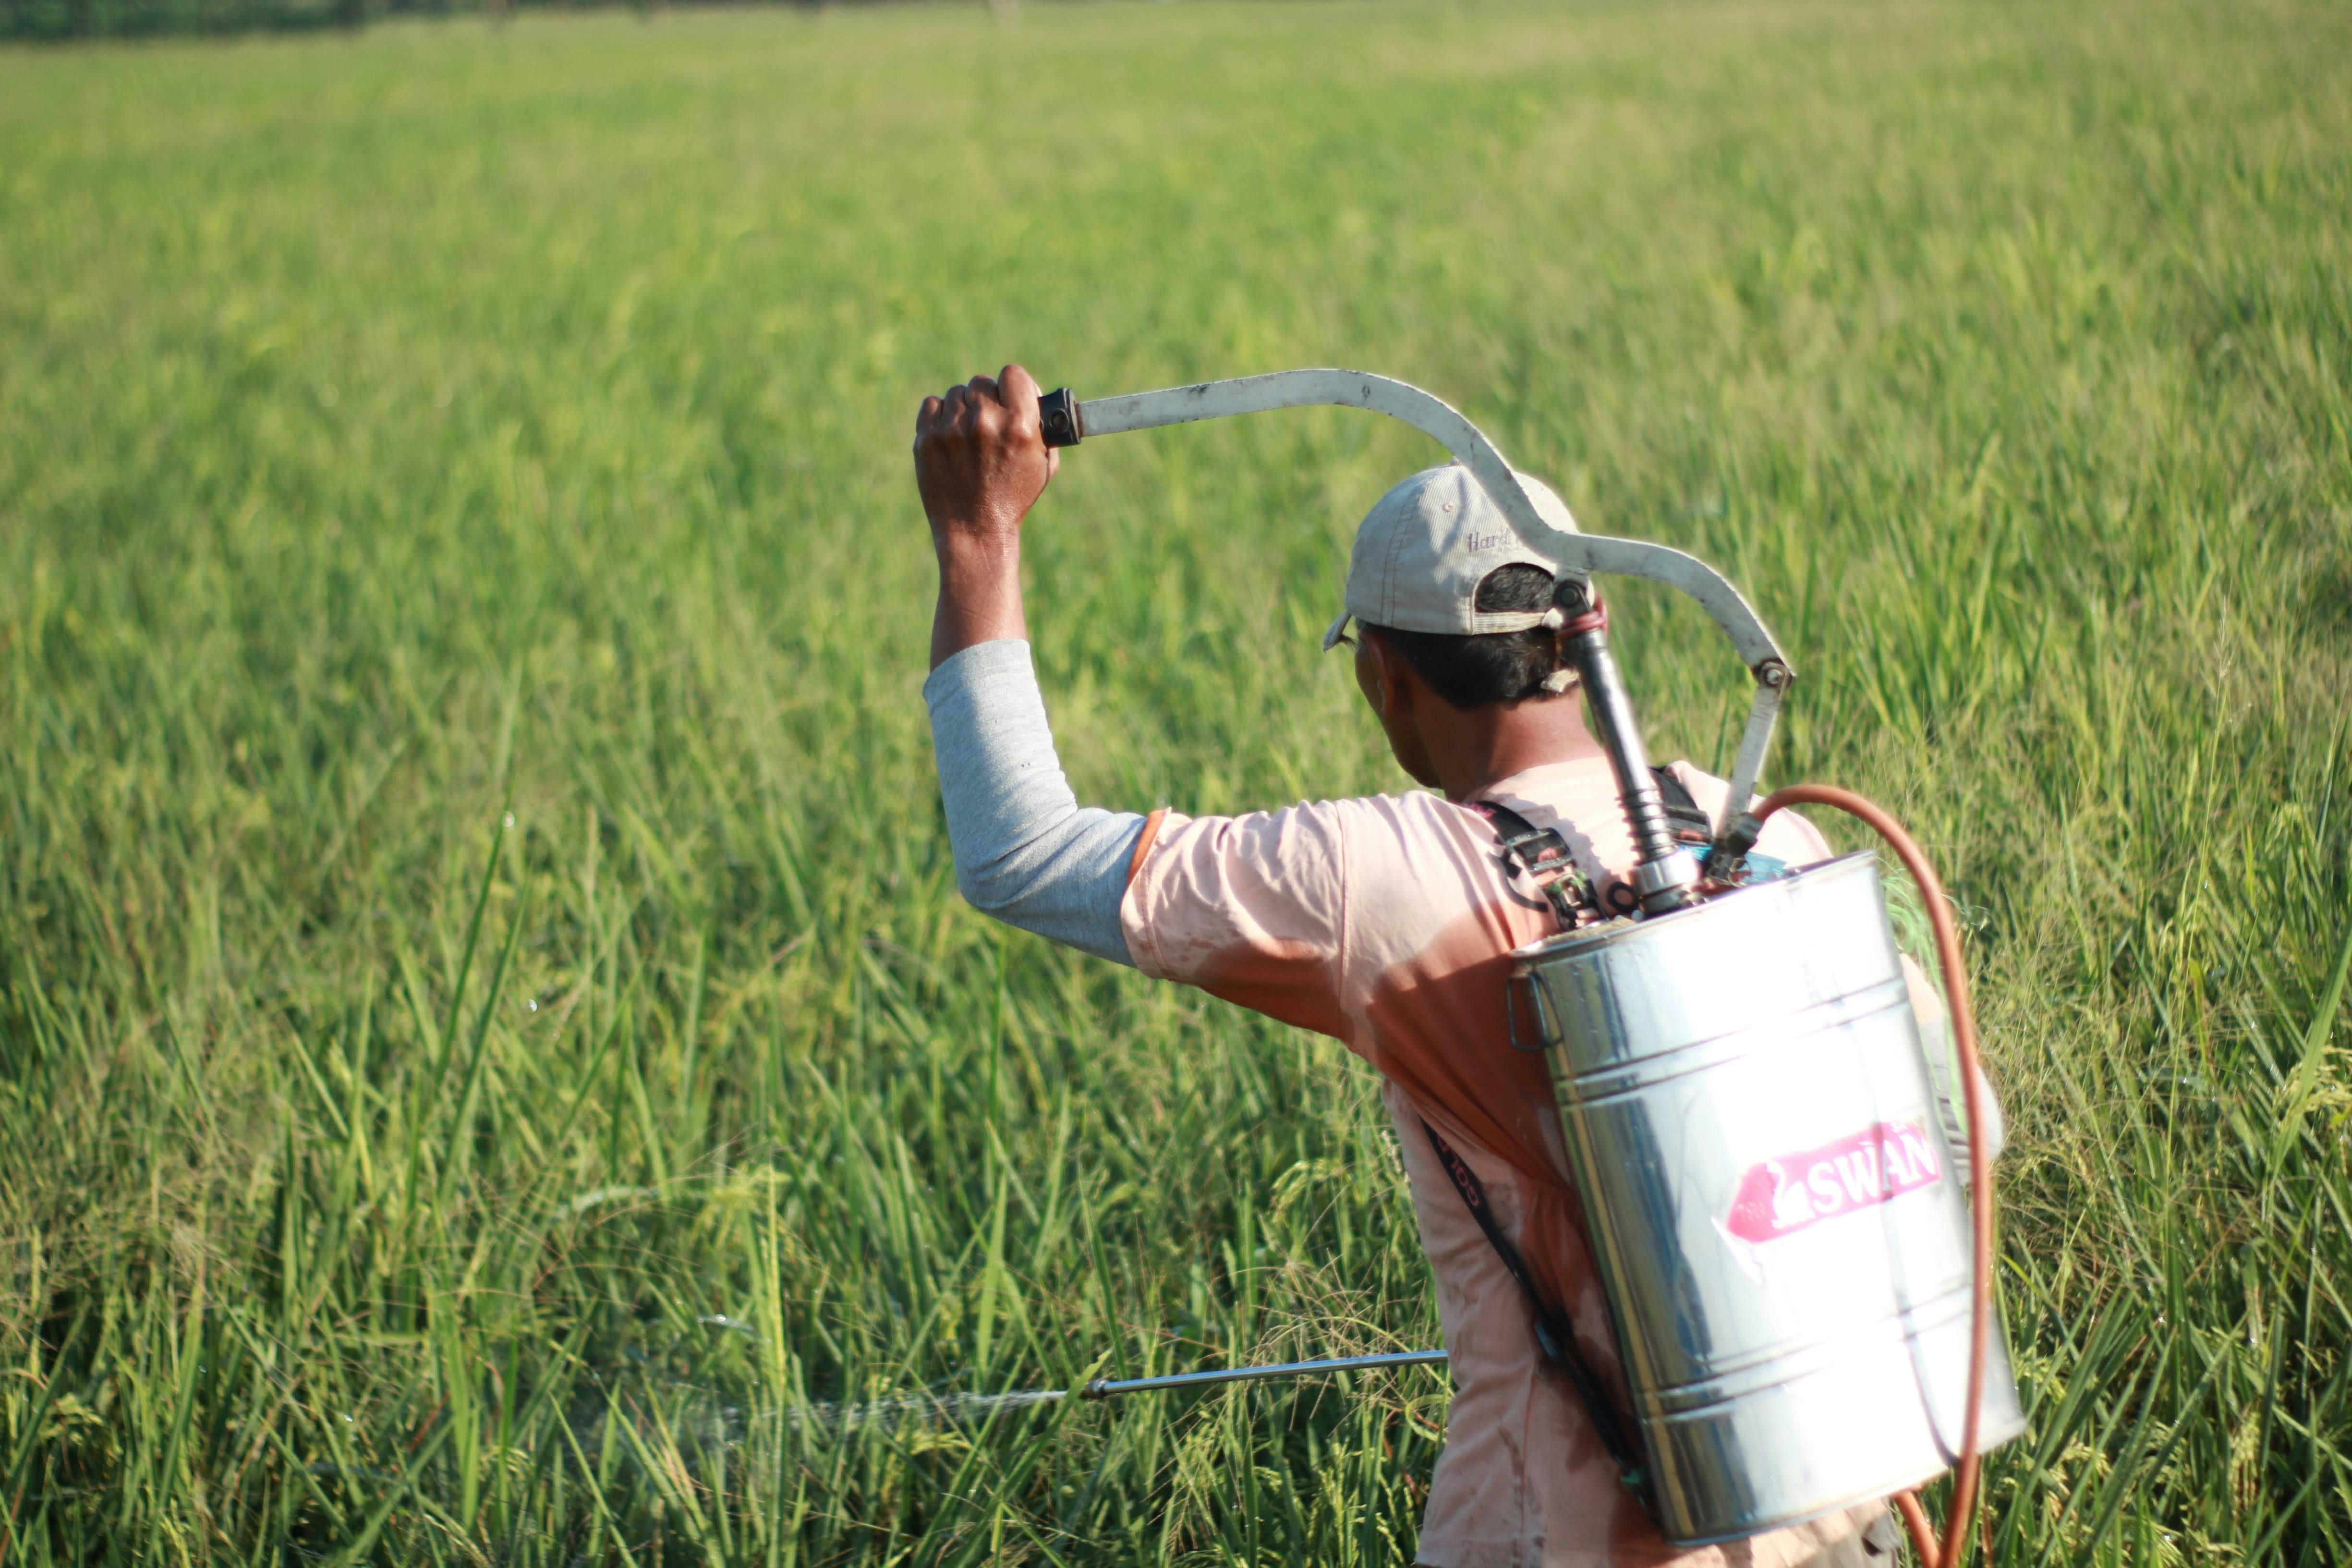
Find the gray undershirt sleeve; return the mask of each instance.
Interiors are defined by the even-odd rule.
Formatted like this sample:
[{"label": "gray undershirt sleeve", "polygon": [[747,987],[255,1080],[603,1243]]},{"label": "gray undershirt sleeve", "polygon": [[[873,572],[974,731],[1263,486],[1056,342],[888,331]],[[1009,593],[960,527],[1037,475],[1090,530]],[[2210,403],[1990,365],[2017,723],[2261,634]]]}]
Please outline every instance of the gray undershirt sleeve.
[{"label": "gray undershirt sleeve", "polygon": [[1133,964],[1118,916],[1132,855],[1146,823],[1141,816],[1078,805],[1059,763],[1025,640],[1006,639],[977,644],[952,656],[934,669],[924,686],[959,888],[971,906],[1004,922],[1123,964]]}]

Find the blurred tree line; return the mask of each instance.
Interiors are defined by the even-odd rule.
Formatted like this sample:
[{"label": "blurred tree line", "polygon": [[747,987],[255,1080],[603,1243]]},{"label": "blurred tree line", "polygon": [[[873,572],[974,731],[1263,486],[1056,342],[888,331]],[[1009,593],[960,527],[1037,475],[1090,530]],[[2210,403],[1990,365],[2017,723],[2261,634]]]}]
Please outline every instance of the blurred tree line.
[{"label": "blurred tree line", "polygon": [[[331,27],[359,28],[375,17],[404,15],[506,14],[522,0],[0,0],[0,39],[58,39],[146,37],[171,34],[216,34],[265,29],[295,30]],[[528,0],[535,5],[626,5],[642,12],[661,9],[664,0]],[[812,5],[826,0],[777,0],[781,3]]]}]

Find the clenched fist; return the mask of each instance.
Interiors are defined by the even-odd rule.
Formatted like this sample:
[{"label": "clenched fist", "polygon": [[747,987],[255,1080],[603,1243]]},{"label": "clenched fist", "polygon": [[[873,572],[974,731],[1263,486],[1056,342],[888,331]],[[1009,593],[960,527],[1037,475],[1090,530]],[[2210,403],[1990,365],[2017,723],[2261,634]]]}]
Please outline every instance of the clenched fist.
[{"label": "clenched fist", "polygon": [[1058,468],[1059,453],[1045,447],[1040,432],[1038,384],[1020,364],[1008,364],[997,378],[980,376],[939,396],[926,398],[918,416],[913,451],[919,489],[926,510],[940,567],[940,590],[930,654],[932,666],[979,642],[1027,637],[1019,582],[1019,542],[1022,521]]},{"label": "clenched fist", "polygon": [[923,402],[918,416],[913,451],[918,483],[937,549],[943,554],[967,542],[997,547],[1016,539],[1021,521],[1058,468],[1059,453],[1045,446],[1040,430],[1038,384],[1022,365],[1009,363],[996,379],[982,375]]}]

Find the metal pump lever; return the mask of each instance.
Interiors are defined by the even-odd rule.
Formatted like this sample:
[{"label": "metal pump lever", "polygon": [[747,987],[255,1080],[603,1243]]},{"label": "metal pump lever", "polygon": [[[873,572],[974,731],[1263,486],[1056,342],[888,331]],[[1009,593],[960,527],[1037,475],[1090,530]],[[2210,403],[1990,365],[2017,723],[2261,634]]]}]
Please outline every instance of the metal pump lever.
[{"label": "metal pump lever", "polygon": [[[1391,378],[1341,369],[1301,369],[1080,402],[1066,386],[1043,395],[1040,413],[1044,439],[1049,447],[1076,446],[1084,438],[1286,407],[1335,405],[1360,407],[1398,419],[1431,437],[1465,465],[1526,542],[1561,563],[1563,597],[1596,572],[1636,576],[1664,583],[1697,601],[1737,648],[1758,684],[1753,708],[1738,752],[1724,812],[1716,826],[1716,844],[1726,845],[1751,795],[1774,726],[1779,702],[1794,671],[1753,608],[1720,574],[1690,554],[1643,542],[1559,531],[1543,521],[1494,443],[1457,411],[1428,392]],[[1643,826],[1637,792],[1649,784],[1630,710],[1605,644],[1594,631],[1594,669],[1581,671],[1609,747],[1645,868],[1672,864],[1672,842],[1654,862]],[[1680,903],[1679,888],[1659,883],[1660,908]],[[1627,755],[1609,737],[1612,726],[1632,746]],[[1615,700],[1604,716],[1604,700],[1613,691]]]}]

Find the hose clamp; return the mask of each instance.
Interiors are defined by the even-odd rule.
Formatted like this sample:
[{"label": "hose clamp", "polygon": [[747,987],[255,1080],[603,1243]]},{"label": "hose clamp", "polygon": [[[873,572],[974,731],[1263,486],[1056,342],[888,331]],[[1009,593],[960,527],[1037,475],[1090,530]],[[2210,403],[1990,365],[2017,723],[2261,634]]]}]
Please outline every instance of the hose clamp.
[{"label": "hose clamp", "polygon": [[1658,902],[1696,884],[1700,879],[1700,869],[1695,858],[1686,850],[1679,850],[1663,858],[1643,863],[1636,868],[1633,879],[1635,889],[1644,909],[1652,909]]}]

